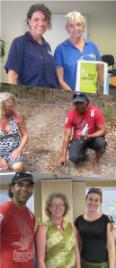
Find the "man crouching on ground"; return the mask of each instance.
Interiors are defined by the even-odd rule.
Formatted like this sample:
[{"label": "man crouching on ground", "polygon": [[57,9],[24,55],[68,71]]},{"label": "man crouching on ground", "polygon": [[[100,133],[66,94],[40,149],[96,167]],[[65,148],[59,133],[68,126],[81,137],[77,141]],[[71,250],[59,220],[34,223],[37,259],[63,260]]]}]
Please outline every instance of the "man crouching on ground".
[{"label": "man crouching on ground", "polygon": [[102,113],[99,108],[91,104],[89,104],[89,100],[87,95],[85,93],[75,92],[73,95],[73,102],[74,106],[67,114],[66,120],[65,123],[65,131],[63,145],[62,152],[60,160],[60,164],[65,165],[66,165],[67,157],[67,152],[69,148],[69,158],[73,163],[78,164],[80,161],[85,159],[86,153],[86,149],[89,148],[95,150],[95,159],[94,161],[97,167],[99,160],[102,156],[105,151],[106,145],[105,137],[106,133],[106,124],[105,119]]}]

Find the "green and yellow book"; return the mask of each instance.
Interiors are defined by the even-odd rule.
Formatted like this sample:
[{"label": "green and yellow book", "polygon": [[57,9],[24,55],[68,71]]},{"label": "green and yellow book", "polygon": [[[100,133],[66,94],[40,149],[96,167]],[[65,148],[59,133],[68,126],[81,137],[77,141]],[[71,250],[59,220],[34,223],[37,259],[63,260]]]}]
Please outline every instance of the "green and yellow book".
[{"label": "green and yellow book", "polygon": [[99,61],[86,61],[80,60],[82,61],[78,61],[77,66],[76,82],[76,86],[75,90],[78,91],[89,93],[97,94],[101,93],[106,94],[107,80],[107,74],[108,70],[107,69],[107,64],[103,62]]}]

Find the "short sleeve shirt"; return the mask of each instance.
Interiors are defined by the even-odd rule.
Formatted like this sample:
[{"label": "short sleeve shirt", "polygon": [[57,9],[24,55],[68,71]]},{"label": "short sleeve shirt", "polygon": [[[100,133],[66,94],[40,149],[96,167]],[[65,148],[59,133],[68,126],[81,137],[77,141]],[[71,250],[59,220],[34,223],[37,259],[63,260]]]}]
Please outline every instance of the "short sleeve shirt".
[{"label": "short sleeve shirt", "polygon": [[86,261],[91,262],[105,262],[108,260],[107,243],[107,224],[111,222],[111,220],[108,216],[103,214],[101,217],[96,220],[92,221],[88,221],[84,219],[83,215],[79,216],[75,221],[75,225],[78,231],[82,242],[81,255]]},{"label": "short sleeve shirt", "polygon": [[2,268],[32,268],[33,264],[34,254],[33,250],[34,248],[34,232],[35,218],[32,212],[27,208],[21,209],[16,206],[12,201],[9,201],[0,206],[0,212],[1,234],[1,249],[0,253],[1,265]]},{"label": "short sleeve shirt", "polygon": [[104,124],[105,122],[104,115],[103,117],[102,113],[99,108],[95,106],[90,104],[87,108],[84,114],[80,114],[77,108],[76,107],[72,108],[72,110],[68,112],[66,117],[65,126],[66,129],[70,128],[73,129],[73,138],[77,139],[79,138],[82,131],[86,125],[87,123],[88,125],[88,134],[91,134],[95,132],[99,126]]},{"label": "short sleeve shirt", "polygon": [[85,40],[85,43],[84,48],[82,52],[72,44],[69,40],[65,40],[65,41],[57,46],[55,52],[55,59],[56,67],[62,67],[64,71],[64,81],[70,86],[72,90],[75,90],[76,78],[77,65],[77,61],[81,59],[85,60],[94,61],[92,60],[97,61],[101,60],[100,52],[99,51],[96,45],[92,42],[88,40]]},{"label": "short sleeve shirt", "polygon": [[40,44],[35,40],[34,40],[29,32],[26,32],[25,34],[21,36],[14,39],[11,45],[11,46],[5,66],[7,73],[9,69],[14,70],[18,75],[18,84],[25,85],[37,86],[40,87],[59,88],[58,78],[57,78],[55,66],[54,58],[51,51],[50,45],[43,39],[43,40],[42,44]]}]

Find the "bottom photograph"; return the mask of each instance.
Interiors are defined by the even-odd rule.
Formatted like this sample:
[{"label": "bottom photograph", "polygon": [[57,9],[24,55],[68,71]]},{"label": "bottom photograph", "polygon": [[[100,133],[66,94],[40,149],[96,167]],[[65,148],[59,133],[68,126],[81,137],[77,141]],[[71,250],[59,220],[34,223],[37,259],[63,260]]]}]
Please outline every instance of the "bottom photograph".
[{"label": "bottom photograph", "polygon": [[0,174],[0,186],[1,190],[0,209],[1,235],[1,268],[12,267],[22,267],[35,268],[46,267],[50,268],[61,267],[65,267],[88,268],[92,267],[99,268],[115,268],[116,234],[116,184],[114,180],[106,181],[102,179],[96,180],[93,178],[88,178],[83,176],[71,177],[51,175],[26,172],[9,172],[2,171]]}]

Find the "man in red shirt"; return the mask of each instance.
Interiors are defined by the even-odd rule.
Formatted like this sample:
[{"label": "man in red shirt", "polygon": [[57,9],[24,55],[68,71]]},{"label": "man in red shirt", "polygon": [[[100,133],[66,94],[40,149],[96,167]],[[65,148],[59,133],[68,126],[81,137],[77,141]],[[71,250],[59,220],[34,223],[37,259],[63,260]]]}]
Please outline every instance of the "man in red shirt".
[{"label": "man in red shirt", "polygon": [[95,161],[98,165],[99,160],[105,151],[106,143],[105,139],[106,131],[106,123],[104,117],[101,112],[99,108],[91,104],[89,104],[89,100],[87,95],[85,93],[75,92],[73,95],[73,102],[74,106],[67,114],[65,125],[65,131],[63,145],[62,152],[60,160],[60,163],[64,165],[66,164],[67,156],[67,152],[69,148],[69,159],[76,164],[77,164],[82,160],[83,160],[85,156],[85,152],[87,148],[91,148],[91,149],[95,150]]},{"label": "man in red shirt", "polygon": [[1,233],[1,237],[0,268],[33,268],[33,259],[34,253],[33,254],[34,245],[33,247],[34,237],[34,231],[35,219],[34,215],[26,206],[27,200],[31,197],[33,190],[34,183],[32,175],[28,173],[17,172],[13,178],[9,187],[9,196],[12,200],[6,202],[0,206],[0,215]]}]

